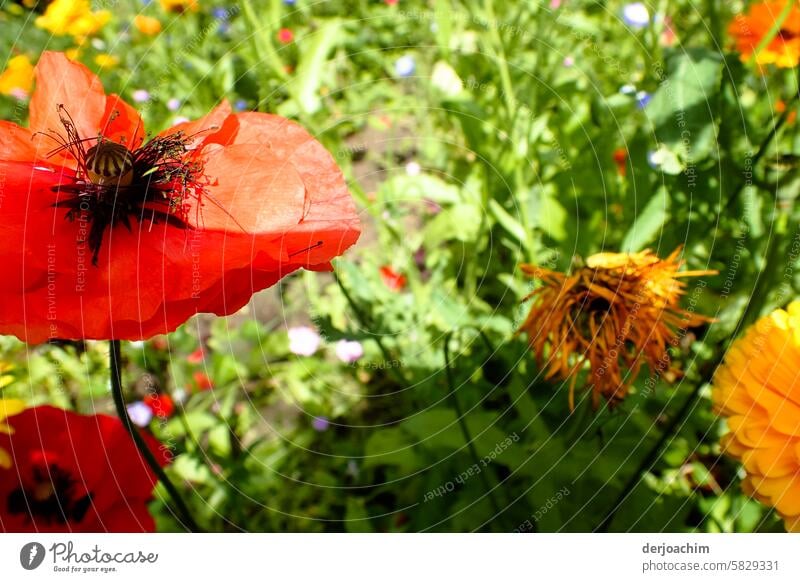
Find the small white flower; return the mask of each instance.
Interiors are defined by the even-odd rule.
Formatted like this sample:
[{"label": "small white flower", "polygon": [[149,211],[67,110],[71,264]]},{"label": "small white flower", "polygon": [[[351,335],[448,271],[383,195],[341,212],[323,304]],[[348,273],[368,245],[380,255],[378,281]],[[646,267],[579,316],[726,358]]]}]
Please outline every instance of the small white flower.
[{"label": "small white flower", "polygon": [[410,161],[412,162],[407,163],[405,167],[406,174],[409,176],[417,176],[421,173],[421,168],[420,164],[415,161]]},{"label": "small white flower", "polygon": [[153,417],[153,411],[148,405],[141,401],[137,401],[127,405],[127,412],[132,422],[138,426],[145,427],[149,425]]},{"label": "small white flower", "polygon": [[397,59],[395,63],[395,72],[398,77],[408,77],[414,74],[416,70],[416,64],[414,58],[408,54]]},{"label": "small white flower", "polygon": [[288,330],[289,344],[289,350],[296,355],[305,356],[311,356],[317,351],[321,343],[321,338],[315,329],[307,326],[292,327]]}]

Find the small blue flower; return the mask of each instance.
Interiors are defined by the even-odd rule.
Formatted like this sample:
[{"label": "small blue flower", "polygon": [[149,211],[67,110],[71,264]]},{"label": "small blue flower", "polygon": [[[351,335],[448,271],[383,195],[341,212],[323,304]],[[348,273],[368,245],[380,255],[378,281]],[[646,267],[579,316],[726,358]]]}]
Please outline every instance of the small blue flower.
[{"label": "small blue flower", "polygon": [[167,105],[166,103],[167,107],[170,111],[176,111],[181,108],[181,104],[182,104],[180,100],[176,98],[172,98],[168,100]]},{"label": "small blue flower", "polygon": [[234,104],[234,110],[239,111],[244,111],[248,109],[248,105],[246,101],[242,99],[238,99]]},{"label": "small blue flower", "polygon": [[150,100],[150,96],[149,92],[143,89],[140,89],[133,92],[132,96],[134,102],[138,103],[142,103],[146,102]]},{"label": "small blue flower", "polygon": [[296,4],[296,0],[283,0],[284,4],[291,6],[295,5]]},{"label": "small blue flower", "polygon": [[416,67],[415,59],[408,54],[397,59],[395,63],[395,72],[398,77],[408,77],[414,74]]},{"label": "small blue flower", "polygon": [[650,101],[653,95],[645,91],[640,91],[636,93],[637,106],[641,109],[644,109]]},{"label": "small blue flower", "polygon": [[650,15],[648,10],[644,3],[637,2],[625,5],[622,15],[625,23],[632,28],[642,28],[648,25],[650,21]]},{"label": "small blue flower", "polygon": [[224,20],[222,21],[228,20],[228,15],[229,17],[228,11],[224,8],[219,7],[213,9],[212,12],[213,17],[218,20]]}]

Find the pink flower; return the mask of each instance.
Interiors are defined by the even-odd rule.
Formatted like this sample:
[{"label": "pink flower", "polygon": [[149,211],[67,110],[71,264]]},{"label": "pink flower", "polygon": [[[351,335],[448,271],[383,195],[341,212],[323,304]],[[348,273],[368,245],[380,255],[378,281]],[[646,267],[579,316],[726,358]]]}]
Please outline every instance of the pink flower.
[{"label": "pink flower", "polygon": [[362,357],[364,353],[363,347],[360,342],[347,340],[343,339],[338,342],[335,347],[335,352],[338,358],[343,362],[348,364],[352,364]]},{"label": "pink flower", "polygon": [[289,349],[293,354],[303,356],[311,356],[317,351],[321,343],[321,338],[315,329],[307,326],[292,327],[288,330],[289,344]]}]

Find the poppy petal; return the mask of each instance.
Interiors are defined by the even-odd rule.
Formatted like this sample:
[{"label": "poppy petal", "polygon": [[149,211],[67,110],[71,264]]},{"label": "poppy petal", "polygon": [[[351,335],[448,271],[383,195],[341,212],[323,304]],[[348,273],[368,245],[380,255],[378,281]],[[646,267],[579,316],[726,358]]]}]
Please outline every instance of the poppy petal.
[{"label": "poppy petal", "polygon": [[105,111],[99,127],[101,133],[108,139],[125,145],[129,149],[134,150],[140,146],[144,138],[144,124],[137,111],[118,96],[113,94],[106,98]]},{"label": "poppy petal", "polygon": [[63,126],[60,120],[58,106],[64,105],[72,120],[79,135],[83,137],[93,137],[97,135],[106,109],[106,98],[102,84],[96,76],[83,65],[69,60],[62,53],[46,51],[41,56],[35,68],[36,85],[29,106],[29,125],[31,132],[63,131]]}]

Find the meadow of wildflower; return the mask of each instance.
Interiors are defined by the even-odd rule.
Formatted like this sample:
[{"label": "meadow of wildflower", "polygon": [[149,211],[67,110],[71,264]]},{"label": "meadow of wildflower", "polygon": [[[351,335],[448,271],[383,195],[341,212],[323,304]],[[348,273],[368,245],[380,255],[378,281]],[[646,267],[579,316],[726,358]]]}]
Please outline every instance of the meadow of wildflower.
[{"label": "meadow of wildflower", "polygon": [[216,0],[0,0],[0,488],[0,531],[421,532],[773,532],[800,530],[800,211],[800,133],[797,122],[800,8],[794,1],[448,0]]}]

